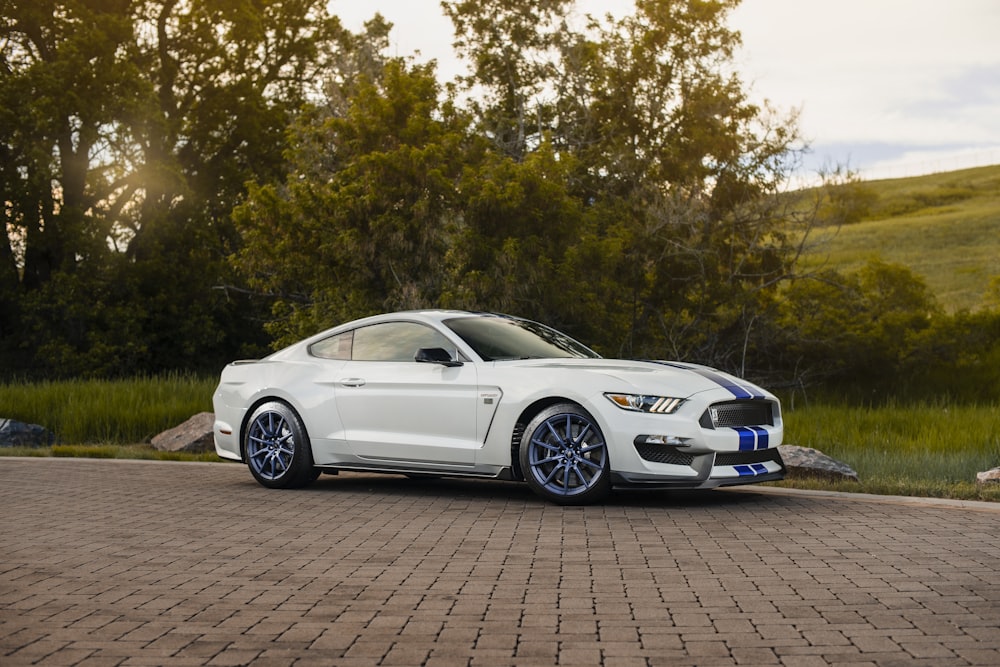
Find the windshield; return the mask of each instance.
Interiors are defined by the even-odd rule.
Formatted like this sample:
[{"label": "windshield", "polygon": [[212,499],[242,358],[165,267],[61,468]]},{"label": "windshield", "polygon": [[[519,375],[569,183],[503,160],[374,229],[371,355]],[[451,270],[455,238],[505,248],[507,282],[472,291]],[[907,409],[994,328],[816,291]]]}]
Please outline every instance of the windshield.
[{"label": "windshield", "polygon": [[466,342],[485,361],[540,358],[600,358],[596,353],[563,333],[535,322],[504,316],[478,316],[448,319],[443,323]]}]

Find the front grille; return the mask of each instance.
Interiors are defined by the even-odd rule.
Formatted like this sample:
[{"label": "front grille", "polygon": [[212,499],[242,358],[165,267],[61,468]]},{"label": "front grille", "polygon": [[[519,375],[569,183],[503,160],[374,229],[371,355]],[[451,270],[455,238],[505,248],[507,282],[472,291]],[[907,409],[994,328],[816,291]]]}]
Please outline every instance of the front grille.
[{"label": "front grille", "polygon": [[715,465],[720,466],[728,466],[770,462],[782,463],[777,447],[769,449],[752,451],[717,453],[715,461]]},{"label": "front grille", "polygon": [[764,400],[745,400],[714,404],[702,415],[700,422],[703,427],[712,428],[773,425],[772,403]]},{"label": "front grille", "polygon": [[693,455],[680,452],[670,446],[647,444],[635,444],[636,450],[642,459],[653,462],[668,464],[689,466],[693,461]]}]

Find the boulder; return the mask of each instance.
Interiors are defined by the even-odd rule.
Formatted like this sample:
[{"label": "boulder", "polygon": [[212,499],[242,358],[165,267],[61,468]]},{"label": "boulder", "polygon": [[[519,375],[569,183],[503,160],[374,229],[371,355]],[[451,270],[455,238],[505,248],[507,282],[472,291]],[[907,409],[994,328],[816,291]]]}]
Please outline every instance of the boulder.
[{"label": "boulder", "polygon": [[195,415],[183,423],[153,437],[151,443],[158,451],[181,452],[191,452],[196,453],[214,451],[214,444],[213,431],[215,418],[213,413],[203,412]]},{"label": "boulder", "polygon": [[815,449],[792,445],[781,445],[778,449],[787,470],[787,477],[791,478],[802,477],[811,477],[837,481],[841,480],[858,481],[858,474],[846,464],[830,457]]},{"label": "boulder", "polygon": [[31,447],[49,447],[57,441],[55,435],[42,426],[35,424],[30,424],[10,419],[0,418],[0,447],[14,447],[18,446]]},{"label": "boulder", "polygon": [[995,485],[1000,484],[1000,466],[987,471],[977,473],[977,483],[980,485]]}]

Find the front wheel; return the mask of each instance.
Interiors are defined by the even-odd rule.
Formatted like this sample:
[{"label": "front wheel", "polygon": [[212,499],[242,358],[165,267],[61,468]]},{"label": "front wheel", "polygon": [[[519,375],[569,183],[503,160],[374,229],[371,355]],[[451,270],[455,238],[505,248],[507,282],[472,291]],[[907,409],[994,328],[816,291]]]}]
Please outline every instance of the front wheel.
[{"label": "front wheel", "polygon": [[588,504],[604,498],[610,490],[610,464],[607,444],[599,427],[592,417],[578,405],[565,403],[552,406],[541,412],[530,422],[523,435],[519,455],[520,463],[528,484],[539,495],[558,504],[571,505]]},{"label": "front wheel", "polygon": [[295,488],[305,486],[317,478],[318,470],[314,468],[310,443],[301,419],[287,404],[275,401],[261,404],[253,413],[246,428],[244,442],[246,459],[251,473],[260,484],[270,488]]}]

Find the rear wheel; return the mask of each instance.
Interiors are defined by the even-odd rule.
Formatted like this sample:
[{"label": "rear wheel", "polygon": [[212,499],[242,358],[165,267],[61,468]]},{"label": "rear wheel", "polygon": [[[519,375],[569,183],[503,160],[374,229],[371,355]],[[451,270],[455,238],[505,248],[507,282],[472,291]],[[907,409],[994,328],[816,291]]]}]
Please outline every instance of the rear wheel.
[{"label": "rear wheel", "polygon": [[261,405],[253,412],[245,432],[244,446],[247,463],[252,474],[259,483],[270,488],[295,488],[304,486],[317,479],[319,471],[313,467],[311,448],[305,428],[299,416],[285,403],[273,401]]},{"label": "rear wheel", "polygon": [[610,464],[607,444],[599,427],[592,417],[578,405],[566,403],[552,406],[538,414],[529,424],[522,438],[519,456],[522,470],[530,487],[541,496],[559,504],[587,504],[605,498],[610,489]]}]

